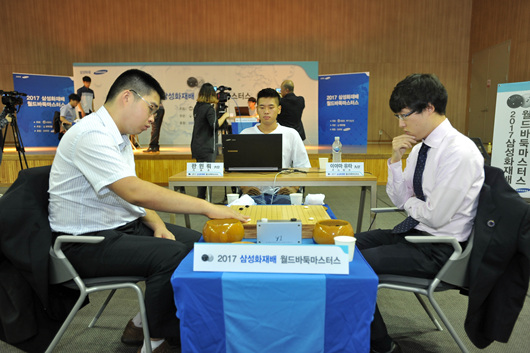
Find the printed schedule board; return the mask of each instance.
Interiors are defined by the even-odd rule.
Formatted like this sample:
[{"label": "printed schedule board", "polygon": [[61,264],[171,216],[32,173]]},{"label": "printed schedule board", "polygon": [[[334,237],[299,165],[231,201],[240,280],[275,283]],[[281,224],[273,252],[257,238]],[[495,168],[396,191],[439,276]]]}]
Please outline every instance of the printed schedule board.
[{"label": "printed schedule board", "polygon": [[318,140],[320,145],[331,145],[336,136],[340,136],[340,140],[343,145],[359,145],[366,146],[367,140],[368,101],[369,85],[369,73],[366,72],[362,73],[356,73],[319,76],[319,117]]},{"label": "printed schedule board", "polygon": [[530,181],[529,177],[530,173],[529,163],[530,159],[529,155],[530,127],[530,82],[521,82],[517,83],[498,84],[494,129],[494,134],[492,148],[492,165],[504,170],[505,176],[510,185],[524,198],[530,198]]},{"label": "printed schedule board", "polygon": [[24,147],[53,147],[58,145],[59,140],[57,135],[53,130],[53,117],[55,111],[60,111],[61,106],[68,103],[68,96],[74,92],[73,80],[71,77],[63,76],[40,75],[19,73],[13,73],[14,88],[18,92],[27,94],[23,99],[23,103],[17,116],[17,123],[20,133],[20,137]]}]

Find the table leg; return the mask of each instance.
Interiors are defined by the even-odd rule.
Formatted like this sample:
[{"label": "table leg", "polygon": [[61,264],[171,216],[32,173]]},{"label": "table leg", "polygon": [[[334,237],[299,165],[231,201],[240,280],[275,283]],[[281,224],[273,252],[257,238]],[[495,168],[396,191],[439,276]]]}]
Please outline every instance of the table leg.
[{"label": "table leg", "polygon": [[356,231],[356,233],[360,233],[361,231],[363,219],[365,201],[366,193],[366,186],[362,186],[361,189],[360,200],[359,204],[358,217]]},{"label": "table leg", "polygon": [[[184,214],[185,222],[186,227],[191,229],[190,217],[189,214]],[[185,194],[185,187],[179,186],[174,186],[174,191],[177,191],[182,193]],[[170,223],[176,224],[176,217],[174,213],[170,214]]]}]

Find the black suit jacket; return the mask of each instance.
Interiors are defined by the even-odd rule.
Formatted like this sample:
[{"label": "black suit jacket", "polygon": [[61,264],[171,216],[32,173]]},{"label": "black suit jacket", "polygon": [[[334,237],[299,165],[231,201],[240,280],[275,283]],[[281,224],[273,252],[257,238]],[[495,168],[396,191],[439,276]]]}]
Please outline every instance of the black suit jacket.
[{"label": "black suit jacket", "polygon": [[48,186],[50,166],[22,170],[14,183],[0,199],[0,242],[1,246],[0,259],[0,338],[5,341],[23,350],[31,352],[42,352],[49,344],[78,296],[77,292],[71,292],[60,286],[50,287],[48,283],[48,272],[49,252],[52,241],[52,234],[48,219]]},{"label": "black suit jacket", "polygon": [[293,93],[288,93],[282,98],[280,102],[281,106],[281,113],[277,116],[277,121],[280,125],[293,128],[297,130],[302,140],[305,140],[306,138],[304,127],[302,121],[302,113],[305,107],[305,99],[301,96],[297,96]]},{"label": "black suit jacket", "polygon": [[494,341],[507,342],[523,305],[529,284],[530,264],[530,219],[529,206],[507,182],[501,169],[485,166],[486,174],[485,182],[481,194],[475,222],[475,236],[468,269],[470,282],[468,309],[465,322],[465,330],[471,341],[479,348],[485,348]]}]

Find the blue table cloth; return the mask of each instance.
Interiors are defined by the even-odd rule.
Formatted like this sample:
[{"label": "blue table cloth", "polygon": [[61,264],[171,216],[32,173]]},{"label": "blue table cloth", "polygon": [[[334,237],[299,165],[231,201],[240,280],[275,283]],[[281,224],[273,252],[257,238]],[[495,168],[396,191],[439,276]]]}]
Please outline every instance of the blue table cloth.
[{"label": "blue table cloth", "polygon": [[186,257],[175,271],[171,279],[178,316],[181,321],[181,332],[182,352],[221,353],[280,352],[306,353],[317,352],[369,352],[370,325],[375,308],[378,278],[357,249],[350,265],[350,275],[340,275],[197,272],[193,272],[193,251]]}]

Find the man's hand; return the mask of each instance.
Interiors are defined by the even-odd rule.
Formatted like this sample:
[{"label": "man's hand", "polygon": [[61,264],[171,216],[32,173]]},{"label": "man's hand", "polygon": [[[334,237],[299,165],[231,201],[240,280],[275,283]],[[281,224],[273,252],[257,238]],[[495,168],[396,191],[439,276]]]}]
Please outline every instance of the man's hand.
[{"label": "man's hand", "polygon": [[240,187],[243,194],[246,194],[256,196],[261,194],[261,190],[260,192],[259,188],[250,186],[251,187],[245,186],[241,186],[243,187]]},{"label": "man's hand", "polygon": [[212,219],[236,219],[244,223],[248,222],[250,218],[249,216],[243,215],[235,211],[231,208],[223,205],[217,205],[211,204],[210,209],[204,214],[208,217]]},{"label": "man's hand", "polygon": [[287,186],[289,187],[284,187],[280,188],[280,189],[277,193],[277,194],[282,195],[288,195],[293,193],[297,193],[299,189],[299,187],[293,186]]},{"label": "man's hand", "polygon": [[154,231],[154,237],[167,239],[174,240],[175,240],[175,236],[166,228],[164,227],[160,227]]},{"label": "man's hand", "polygon": [[390,163],[392,164],[400,161],[407,149],[410,149],[417,142],[415,137],[406,134],[402,134],[404,135],[397,136],[393,138],[392,145],[393,150],[391,159]]}]

